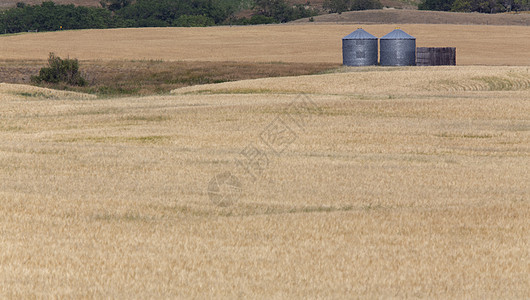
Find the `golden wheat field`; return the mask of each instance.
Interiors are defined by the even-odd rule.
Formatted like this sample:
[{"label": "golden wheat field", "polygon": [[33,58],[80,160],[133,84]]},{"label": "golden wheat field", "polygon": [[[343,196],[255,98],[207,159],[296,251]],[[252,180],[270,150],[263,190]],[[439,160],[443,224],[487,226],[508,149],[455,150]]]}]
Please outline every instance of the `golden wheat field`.
[{"label": "golden wheat field", "polygon": [[[464,51],[487,41],[486,34],[457,52],[469,66],[443,67],[344,67],[319,75],[257,79],[187,87],[159,96],[108,98],[16,84],[0,84],[0,298],[326,298],[530,298],[530,74],[528,56],[523,55],[529,40],[514,39],[510,56],[489,44],[473,52]],[[321,43],[303,48],[302,38],[289,43],[294,25],[249,27],[209,29],[213,40],[238,32],[231,40],[214,51],[201,48],[202,36],[192,43],[191,29],[186,43],[162,41],[159,36],[176,29],[99,31],[98,44],[86,42],[76,36],[98,36],[97,30],[0,37],[0,53],[10,59],[36,59],[51,50],[85,60],[113,58],[112,47],[124,50],[127,59],[169,59],[174,52],[183,60],[297,61],[310,52],[312,61],[340,61],[340,46]],[[326,40],[332,32],[340,37],[352,30],[340,25],[298,27]],[[118,42],[120,34],[149,31],[152,41]],[[274,49],[267,38],[246,43],[255,32],[276,37],[289,48]],[[55,40],[56,49],[31,47],[31,39]],[[507,33],[524,38],[529,29],[515,27]],[[516,64],[517,54],[522,66],[478,66],[484,64]],[[369,31],[375,34],[392,28],[373,26]],[[247,41],[236,48],[236,39],[246,33]],[[27,52],[13,51],[24,44]],[[489,34],[501,28],[487,27]],[[109,40],[117,32],[117,43]]]},{"label": "golden wheat field", "polygon": [[342,63],[341,38],[352,32],[358,27],[362,27],[375,36],[380,37],[398,27],[417,38],[417,47],[457,47],[457,65],[530,65],[530,26],[502,26],[431,24],[415,24],[377,25],[308,23],[302,24],[193,28],[156,28],[100,30],[86,30],[17,35],[2,37],[0,44],[0,59],[46,59],[51,51],[62,57],[70,57],[82,60],[131,60],[150,59],[172,61],[222,61],[265,62],[315,62]]}]

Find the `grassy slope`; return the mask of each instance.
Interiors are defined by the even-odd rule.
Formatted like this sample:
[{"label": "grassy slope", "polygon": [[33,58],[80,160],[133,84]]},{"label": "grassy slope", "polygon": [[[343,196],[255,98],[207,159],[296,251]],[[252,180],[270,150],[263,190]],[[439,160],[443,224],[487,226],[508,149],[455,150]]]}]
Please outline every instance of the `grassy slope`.
[{"label": "grassy slope", "polygon": [[[490,14],[468,13],[443,12],[411,10],[402,10],[386,9],[384,10],[373,10],[349,12],[345,12],[341,14],[328,14],[314,17],[314,22],[338,22],[364,24],[451,24],[474,25],[513,25],[530,26],[530,14],[526,13],[514,14]],[[301,23],[309,21],[307,18],[294,21],[294,23]]]},{"label": "grassy slope", "polygon": [[[399,95],[403,93],[413,92],[417,95],[429,96],[433,93],[445,93],[450,94],[454,92],[471,91],[501,91],[518,90],[525,91],[530,89],[530,74],[528,68],[522,67],[502,68],[498,69],[494,67],[466,68],[440,67],[417,67],[413,69],[407,67],[401,68],[389,67],[365,67],[357,68],[343,67],[337,71],[325,76],[311,76],[287,78],[280,80],[276,78],[268,78],[216,84],[194,86],[174,90],[173,93],[181,93],[200,92],[213,93],[224,92],[229,93],[240,90],[257,90],[261,88],[271,92],[296,94],[300,93],[319,94],[362,95]],[[405,82],[400,83],[403,78],[407,78]],[[347,84],[352,82],[357,84]]]},{"label": "grassy slope", "polygon": [[[107,96],[132,95],[143,95],[167,93],[173,89],[185,86],[256,78],[305,75],[318,73],[338,67],[338,64],[324,63],[266,63],[232,62],[170,62],[158,60],[147,60],[131,61],[127,60],[111,61],[82,61],[81,66],[82,76],[88,81],[88,85],[83,87],[69,87],[62,85],[48,85],[53,88],[67,89]],[[46,66],[46,61],[31,60],[27,61],[10,60],[8,61],[0,61],[0,82],[29,84],[31,76],[38,75],[40,68]]]},{"label": "grassy slope", "polygon": [[[530,76],[526,67],[458,67],[438,68],[344,68],[341,74],[253,80],[207,87],[209,93],[181,89],[174,95],[106,100],[90,99],[20,86],[0,85],[0,186],[0,297],[60,296],[71,297],[244,297],[309,297],[348,298],[353,294],[362,297],[529,298],[527,264],[530,253],[528,167],[530,159],[529,113]],[[281,155],[266,149],[268,160],[257,180],[253,182],[235,162],[248,145],[267,149],[260,137],[271,129],[271,124],[287,124],[295,134]],[[217,207],[208,198],[207,187],[213,176],[229,170],[241,180],[243,190],[227,207]],[[291,110],[298,90],[307,92],[314,106],[308,110]],[[280,116],[287,123],[272,123]]]}]

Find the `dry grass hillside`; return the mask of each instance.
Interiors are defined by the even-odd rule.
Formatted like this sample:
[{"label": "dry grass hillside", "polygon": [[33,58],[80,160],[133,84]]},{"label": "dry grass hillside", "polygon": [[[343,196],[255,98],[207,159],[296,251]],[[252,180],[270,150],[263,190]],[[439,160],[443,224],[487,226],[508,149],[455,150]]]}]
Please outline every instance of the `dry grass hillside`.
[{"label": "dry grass hillside", "polygon": [[390,97],[396,95],[406,95],[413,93],[417,96],[432,96],[433,93],[444,92],[448,93],[466,91],[527,91],[530,87],[530,72],[528,67],[517,67],[500,69],[495,67],[465,67],[461,68],[447,67],[417,67],[413,69],[407,67],[395,68],[370,67],[354,68],[344,67],[331,74],[323,76],[302,76],[282,79],[274,78],[268,78],[216,84],[194,86],[174,90],[173,93],[188,93],[192,92],[205,93],[238,93],[238,91],[257,91],[264,90],[268,92],[296,94],[301,93],[317,94],[354,95],[386,95]]},{"label": "dry grass hillside", "polygon": [[2,95],[2,99],[8,99],[12,98],[21,97],[25,99],[29,97],[49,99],[56,99],[79,100],[93,99],[97,98],[97,96],[83,93],[79,93],[68,91],[61,91],[52,89],[35,87],[27,85],[17,84],[0,83],[0,94]]},{"label": "dry grass hillside", "polygon": [[175,90],[172,95],[103,99],[18,85],[0,85],[0,298],[64,297],[71,298],[237,298],[392,298],[529,298],[530,220],[530,118],[530,74],[527,67],[456,67],[364,68],[342,68],[335,73],[297,77],[261,79]]},{"label": "dry grass hillside", "polygon": [[[283,25],[197,28],[150,28],[136,29],[90,30],[24,34],[0,37],[0,57],[5,60],[23,60],[46,59],[50,51],[62,57],[70,57],[82,60],[153,60],[176,61],[227,61],[250,62],[309,62],[342,63],[341,38],[361,25],[315,24],[301,24]],[[403,24],[401,28],[417,38],[417,46],[450,46],[457,47],[457,65],[530,65],[530,57],[527,52],[530,47],[530,29],[526,26],[427,25]],[[368,25],[362,26],[369,32],[380,37],[394,29],[397,25]]]},{"label": "dry grass hillside", "polygon": [[[472,25],[495,25],[526,26],[530,25],[530,13],[512,13],[492,14],[470,13],[447,12],[437,11],[405,10],[399,9],[385,9],[383,10],[373,10],[344,12],[340,14],[327,14],[314,17],[314,22],[354,23],[359,24],[449,24]],[[309,20],[306,18],[292,22],[295,23],[303,23]]]},{"label": "dry grass hillside", "polygon": [[[113,60],[109,61],[95,60],[85,61],[81,63],[82,76],[88,81],[88,86],[67,88],[81,92],[95,93],[101,96],[132,95],[149,95],[162,93],[167,94],[173,89],[185,86],[268,77],[278,77],[316,74],[337,68],[341,64],[319,63],[235,62],[185,61],[137,60]],[[48,64],[43,60],[0,60],[0,82],[23,84],[31,83],[31,76],[39,75],[39,70]],[[63,88],[60,86],[48,85],[48,87]]]}]

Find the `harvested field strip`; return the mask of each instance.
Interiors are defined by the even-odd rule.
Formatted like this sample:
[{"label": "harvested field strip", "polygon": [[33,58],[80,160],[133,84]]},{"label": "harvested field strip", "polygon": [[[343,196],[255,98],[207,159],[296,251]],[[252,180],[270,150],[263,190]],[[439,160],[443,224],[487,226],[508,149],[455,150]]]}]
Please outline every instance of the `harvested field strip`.
[{"label": "harvested field strip", "polygon": [[418,95],[436,96],[436,93],[476,91],[527,91],[530,87],[530,70],[524,67],[499,68],[491,67],[412,67],[404,68],[364,67],[360,68],[343,67],[337,73],[289,78],[272,78],[251,80],[227,83],[195,86],[173,90],[172,93],[218,93],[235,94],[244,92],[253,93],[258,90],[264,93],[299,93],[345,95],[363,97],[379,95],[386,95],[387,99],[401,95],[408,95],[412,92]]},{"label": "harvested field strip", "polygon": [[7,97],[24,98],[34,98],[35,100],[50,99],[93,99],[97,97],[94,95],[90,95],[85,93],[81,93],[68,91],[61,91],[52,89],[36,87],[22,84],[16,84],[0,83],[0,100]]},{"label": "harvested field strip", "polygon": [[525,76],[521,73],[517,74],[509,73],[501,76],[487,76],[471,77],[466,79],[448,80],[442,80],[436,84],[434,84],[434,90],[455,91],[509,91],[526,90],[530,89],[530,75]]}]

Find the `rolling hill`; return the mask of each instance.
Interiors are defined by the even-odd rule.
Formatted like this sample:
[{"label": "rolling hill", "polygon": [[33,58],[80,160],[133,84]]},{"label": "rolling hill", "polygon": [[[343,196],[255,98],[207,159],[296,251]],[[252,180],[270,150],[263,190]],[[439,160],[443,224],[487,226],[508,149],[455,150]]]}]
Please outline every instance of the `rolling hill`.
[{"label": "rolling hill", "polygon": [[[478,298],[527,299],[530,295],[528,276],[530,204],[528,194],[530,150],[529,94],[530,80],[527,67],[458,66],[454,67],[344,68],[343,73],[244,81],[175,91],[172,95],[102,99],[26,86],[0,84],[0,258],[0,298],[288,298],[429,298]],[[241,188],[231,193],[229,184],[212,185],[228,171]],[[265,153],[255,165],[254,152]],[[213,195],[225,196],[222,207]]]},{"label": "rolling hill", "polygon": [[[499,14],[465,13],[413,10],[382,9],[384,10],[373,10],[344,12],[340,14],[329,14],[317,16],[313,18],[314,22],[352,23],[363,24],[450,24],[473,25],[515,25],[530,26],[530,13],[509,14],[505,13]],[[308,18],[297,20],[292,23],[301,23],[308,22]]]},{"label": "rolling hill", "polygon": [[319,74],[235,81],[175,89],[169,94],[110,97],[17,84],[0,83],[0,298],[248,298],[252,299],[359,298],[472,298],[529,299],[530,215],[530,119],[530,31],[528,26],[409,24],[415,17],[402,19],[396,24],[361,24],[369,32],[379,37],[398,26],[417,38],[417,46],[457,46],[457,66],[425,67],[341,67],[341,38],[359,26],[355,18],[340,24],[321,16],[316,21],[275,25],[195,28],[138,28],[27,33],[0,36],[0,71],[3,66],[35,68],[53,52],[60,56],[80,59],[81,66],[101,67],[100,73],[116,68],[125,79],[143,71],[156,83],[162,73],[205,74],[213,78],[215,69],[241,74],[252,67],[263,68],[263,73],[321,62],[338,67]]}]

